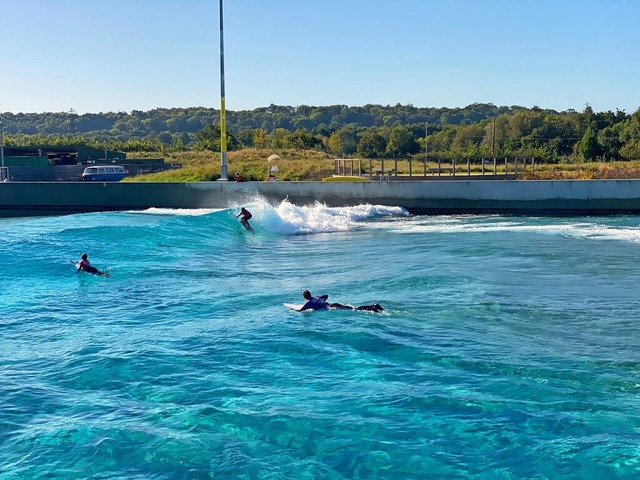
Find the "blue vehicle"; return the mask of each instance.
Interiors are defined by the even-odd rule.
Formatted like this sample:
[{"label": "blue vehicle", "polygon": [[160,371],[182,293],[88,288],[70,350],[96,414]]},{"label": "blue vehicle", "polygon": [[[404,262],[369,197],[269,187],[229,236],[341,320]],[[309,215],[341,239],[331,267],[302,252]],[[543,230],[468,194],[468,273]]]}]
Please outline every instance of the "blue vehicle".
[{"label": "blue vehicle", "polygon": [[127,174],[127,173],[123,166],[93,166],[85,168],[85,169],[82,175],[82,181],[116,182],[122,180]]}]

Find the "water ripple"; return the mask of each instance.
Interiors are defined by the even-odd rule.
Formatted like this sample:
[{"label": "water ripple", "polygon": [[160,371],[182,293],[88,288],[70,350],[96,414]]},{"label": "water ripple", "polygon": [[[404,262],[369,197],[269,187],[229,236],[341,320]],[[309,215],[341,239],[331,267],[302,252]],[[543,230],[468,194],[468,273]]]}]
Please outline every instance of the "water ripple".
[{"label": "water ripple", "polygon": [[[286,204],[274,207],[256,199],[254,236],[238,228],[234,207],[228,210],[89,214],[47,219],[0,220],[0,413],[0,479],[63,478],[76,479],[319,478],[344,479],[475,478],[637,478],[640,473],[637,442],[640,356],[637,351],[640,272],[636,217],[566,219],[489,216],[415,217],[374,205],[344,209]],[[378,301],[387,308],[383,314],[347,311],[296,313],[282,307],[283,302],[299,302],[302,288],[331,295],[331,300],[356,305]],[[88,250],[94,263],[112,273],[109,279],[76,273],[67,261]]]}]

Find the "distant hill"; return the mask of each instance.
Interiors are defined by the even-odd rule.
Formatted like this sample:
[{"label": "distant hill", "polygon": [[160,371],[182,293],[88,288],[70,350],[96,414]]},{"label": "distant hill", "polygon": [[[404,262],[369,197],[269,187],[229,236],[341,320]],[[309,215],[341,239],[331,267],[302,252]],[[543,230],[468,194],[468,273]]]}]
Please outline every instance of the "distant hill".
[{"label": "distant hill", "polygon": [[[273,105],[252,110],[227,111],[227,123],[229,132],[237,135],[245,129],[263,129],[268,132],[281,128],[291,131],[303,128],[314,134],[328,134],[347,125],[358,127],[374,127],[430,123],[435,129],[441,125],[455,125],[476,123],[489,118],[523,109],[523,107],[498,107],[492,104],[475,104],[462,108],[424,108],[407,105],[384,106],[372,104],[358,107],[342,105],[324,106],[281,106]],[[5,132],[11,134],[40,135],[89,135],[96,139],[126,140],[132,137],[149,138],[165,134],[183,134],[194,135],[208,125],[218,123],[220,113],[218,109],[199,107],[186,108],[156,109],[148,111],[117,112],[77,114],[72,112],[1,114]],[[548,113],[558,113],[549,109]]]},{"label": "distant hill", "polygon": [[[640,159],[640,109],[630,116],[622,111],[595,112],[588,106],[582,113],[571,110],[560,112],[548,109],[475,103],[462,108],[432,108],[409,105],[319,106],[271,106],[249,110],[227,112],[228,150],[246,147],[269,148],[294,148],[300,150],[319,149],[339,155],[357,154],[366,158],[388,156],[403,157],[425,151],[425,141],[431,154],[458,157],[514,155],[534,156],[551,160],[563,157],[574,157],[580,159]],[[93,146],[123,151],[206,149],[215,151],[220,149],[219,110],[211,108],[193,107],[142,111],[77,114],[72,111],[65,113],[5,113],[1,115],[7,144],[24,145],[83,143]]]}]

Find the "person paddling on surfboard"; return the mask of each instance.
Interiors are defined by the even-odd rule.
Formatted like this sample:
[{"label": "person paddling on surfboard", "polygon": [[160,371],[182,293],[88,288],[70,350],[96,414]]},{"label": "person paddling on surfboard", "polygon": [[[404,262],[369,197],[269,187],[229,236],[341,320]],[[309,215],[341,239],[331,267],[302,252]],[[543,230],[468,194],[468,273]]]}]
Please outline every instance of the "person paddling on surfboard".
[{"label": "person paddling on surfboard", "polygon": [[312,296],[309,290],[303,290],[302,295],[306,302],[301,306],[300,311],[310,310],[324,310],[328,308],[327,300],[329,295],[316,296]]},{"label": "person paddling on surfboard", "polygon": [[111,276],[108,273],[99,271],[99,270],[91,265],[88,259],[88,255],[84,252],[81,256],[81,261],[76,264],[76,268],[80,271],[84,271],[85,272],[103,276],[107,277]]},{"label": "person paddling on surfboard", "polygon": [[309,290],[303,290],[302,295],[305,300],[305,302],[300,309],[300,311],[310,310],[308,309],[317,310],[325,310],[329,308],[333,309],[352,310],[361,310],[372,311],[377,313],[385,309],[377,303],[355,307],[338,303],[327,303],[329,295],[312,296]]},{"label": "person paddling on surfboard", "polygon": [[253,229],[248,222],[248,220],[252,218],[252,214],[246,209],[242,206],[240,213],[235,217],[237,218],[241,216],[242,214],[242,219],[241,217],[240,221],[243,225],[243,226],[249,230],[253,230]]}]

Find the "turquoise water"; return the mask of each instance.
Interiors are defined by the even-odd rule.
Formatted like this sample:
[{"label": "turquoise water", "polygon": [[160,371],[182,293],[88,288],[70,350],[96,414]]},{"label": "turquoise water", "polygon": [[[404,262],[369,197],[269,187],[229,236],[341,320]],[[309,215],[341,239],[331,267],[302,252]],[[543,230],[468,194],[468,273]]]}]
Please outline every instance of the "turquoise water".
[{"label": "turquoise water", "polygon": [[[276,207],[257,201],[251,205],[255,235],[243,230],[234,216],[240,208],[215,211],[146,211],[0,220],[0,478],[255,479],[426,479],[634,479],[640,477],[640,216],[566,218],[489,216],[410,216],[400,209],[370,206],[345,208],[299,207],[286,202]],[[299,303],[304,288],[346,304],[382,303],[385,313],[338,311],[299,313],[284,309],[282,302]],[[69,261],[83,253],[111,279],[75,272]]]}]

